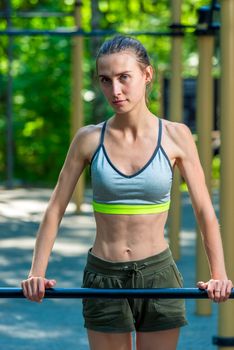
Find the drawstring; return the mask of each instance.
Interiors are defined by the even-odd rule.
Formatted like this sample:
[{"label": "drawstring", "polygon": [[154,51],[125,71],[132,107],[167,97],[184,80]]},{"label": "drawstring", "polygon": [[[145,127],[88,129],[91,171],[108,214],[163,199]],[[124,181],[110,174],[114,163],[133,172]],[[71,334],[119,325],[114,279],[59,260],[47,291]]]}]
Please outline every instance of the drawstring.
[{"label": "drawstring", "polygon": [[137,278],[138,276],[138,274],[141,279],[142,288],[144,288],[144,278],[143,274],[141,270],[147,267],[147,263],[145,263],[138,267],[137,264],[138,263],[133,263],[133,265],[131,266],[126,266],[122,269],[125,270],[129,270],[129,275],[131,278],[132,289],[133,288],[135,288],[135,281]]}]

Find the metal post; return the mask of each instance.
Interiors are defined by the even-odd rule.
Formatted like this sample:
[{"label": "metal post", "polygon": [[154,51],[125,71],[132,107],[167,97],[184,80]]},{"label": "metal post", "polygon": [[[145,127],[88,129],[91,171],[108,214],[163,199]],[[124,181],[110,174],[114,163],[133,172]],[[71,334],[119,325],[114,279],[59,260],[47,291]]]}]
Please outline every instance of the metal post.
[{"label": "metal post", "polygon": [[158,74],[157,72],[159,85],[159,90],[158,95],[159,93],[158,100],[159,104],[158,113],[161,118],[165,118],[164,111],[164,100],[163,96],[164,92],[164,73],[163,69],[158,69]]},{"label": "metal post", "polygon": [[[207,34],[206,32],[198,35],[199,66],[199,68],[197,83],[197,113],[196,117],[197,123],[198,145],[198,149],[201,162],[204,172],[208,189],[211,195],[212,191],[211,183],[212,163],[212,151],[211,138],[213,123],[213,117],[214,113],[213,108],[213,92],[212,61],[214,46],[214,36],[211,32]],[[206,256],[199,229],[197,229],[197,257],[196,261],[197,273],[197,280],[207,281],[210,277],[209,269]],[[211,304],[203,299],[196,302],[196,312],[200,315],[209,315],[211,312]]]},{"label": "metal post", "polygon": [[[6,150],[7,158],[7,180],[6,184],[9,189],[13,187],[13,121],[12,114],[13,92],[13,81],[12,74],[13,52],[13,37],[9,35],[8,39],[7,52],[8,61],[7,84],[7,90],[6,113],[6,123],[7,127],[6,134],[7,140],[6,144],[7,148]],[[11,0],[6,0],[6,13],[7,29],[11,29]]]},{"label": "metal post", "polygon": [[[234,237],[233,233],[234,225],[234,144],[234,100],[233,96],[234,86],[234,0],[221,0],[221,87],[221,176],[220,211],[220,218],[227,272],[230,279],[234,280],[234,262],[233,257]],[[219,336],[224,337],[234,337],[234,303],[226,303],[219,306]],[[234,347],[222,347],[221,345],[220,350],[230,350]]]},{"label": "metal post", "polygon": [[[83,54],[83,36],[76,36],[72,38],[72,93],[72,102],[71,109],[72,113],[71,128],[71,133],[72,139],[79,128],[83,126],[84,121],[83,112],[82,89],[82,76]],[[85,180],[85,176],[86,175],[82,174],[75,189],[73,196],[73,199],[77,207],[78,212],[83,201],[84,193]],[[76,0],[75,5],[75,20],[77,29],[81,29],[81,9],[82,3],[80,0]]]},{"label": "metal post", "polygon": [[[182,37],[180,33],[177,33],[180,35],[174,35],[172,38],[172,47],[171,70],[170,88],[169,109],[169,119],[172,121],[181,122],[183,113],[182,106],[182,81],[181,77],[182,65]],[[171,206],[169,216],[169,222],[168,229],[169,235],[170,245],[173,255],[176,260],[180,258],[179,244],[179,240],[181,208],[181,204],[180,185],[181,179],[179,173],[177,169],[175,169],[174,176],[172,191],[172,195]],[[171,0],[172,12],[172,20],[173,24],[180,24],[182,0]],[[174,33],[178,32],[175,28]]]}]

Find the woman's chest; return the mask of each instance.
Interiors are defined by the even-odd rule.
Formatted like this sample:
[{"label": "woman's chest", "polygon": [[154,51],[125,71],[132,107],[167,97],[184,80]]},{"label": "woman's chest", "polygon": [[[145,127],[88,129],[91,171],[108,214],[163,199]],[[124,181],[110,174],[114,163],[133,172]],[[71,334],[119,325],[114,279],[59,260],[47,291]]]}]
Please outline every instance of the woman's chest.
[{"label": "woman's chest", "polygon": [[154,154],[156,149],[156,145],[148,142],[123,143],[119,142],[114,144],[108,144],[104,146],[105,152],[107,156],[113,165],[121,172],[127,175],[131,175],[141,170],[150,160]]}]

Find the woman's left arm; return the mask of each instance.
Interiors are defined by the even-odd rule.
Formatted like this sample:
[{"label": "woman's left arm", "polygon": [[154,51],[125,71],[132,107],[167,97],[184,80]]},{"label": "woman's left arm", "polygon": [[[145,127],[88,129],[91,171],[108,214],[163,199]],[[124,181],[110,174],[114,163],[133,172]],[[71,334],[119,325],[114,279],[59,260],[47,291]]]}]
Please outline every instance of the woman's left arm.
[{"label": "woman's left arm", "polygon": [[198,288],[207,289],[209,297],[214,301],[219,302],[227,300],[230,295],[233,286],[232,281],[229,280],[226,273],[223,250],[219,225],[212,203],[206,184],[203,170],[199,158],[196,146],[189,128],[183,124],[177,125],[176,139],[180,150],[180,155],[176,160],[176,164],[179,168],[180,172],[187,184],[191,198],[194,210],[199,226],[205,249],[208,259],[210,269],[211,279],[207,282],[198,282]]}]

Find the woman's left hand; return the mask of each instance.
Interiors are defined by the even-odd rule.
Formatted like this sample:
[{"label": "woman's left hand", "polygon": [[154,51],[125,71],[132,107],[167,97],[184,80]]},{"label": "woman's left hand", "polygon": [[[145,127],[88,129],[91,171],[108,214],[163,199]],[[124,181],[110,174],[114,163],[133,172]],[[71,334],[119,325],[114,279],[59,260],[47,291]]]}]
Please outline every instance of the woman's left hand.
[{"label": "woman's left hand", "polygon": [[208,293],[209,298],[215,302],[219,303],[220,302],[226,301],[229,297],[231,293],[233,286],[233,284],[231,280],[225,279],[211,279],[207,282],[204,282],[200,281],[197,283],[197,287],[201,289],[206,289]]}]

